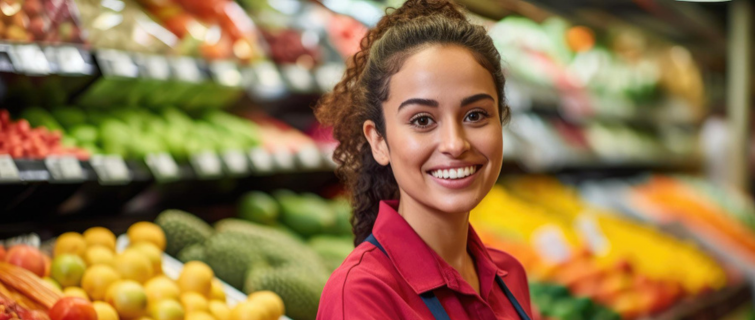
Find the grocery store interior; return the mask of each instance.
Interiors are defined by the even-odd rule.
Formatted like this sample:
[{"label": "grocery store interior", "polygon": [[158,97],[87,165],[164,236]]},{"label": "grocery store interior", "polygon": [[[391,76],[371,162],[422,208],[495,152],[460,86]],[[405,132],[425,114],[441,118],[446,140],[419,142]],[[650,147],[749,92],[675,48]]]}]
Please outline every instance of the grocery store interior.
[{"label": "grocery store interior", "polygon": [[[365,33],[402,0],[0,0],[0,319],[67,320],[71,319],[314,320],[325,281],[354,248],[349,198],[334,172],[332,129],[318,124],[312,108],[341,78]],[[659,319],[755,319],[755,134],[753,64],[755,3],[748,0],[717,1],[645,0],[458,0],[471,20],[486,27],[502,57],[506,77],[505,94],[513,115],[503,129],[504,159],[499,181],[471,214],[470,221],[485,244],[517,257],[528,274],[534,319],[570,320]]]}]

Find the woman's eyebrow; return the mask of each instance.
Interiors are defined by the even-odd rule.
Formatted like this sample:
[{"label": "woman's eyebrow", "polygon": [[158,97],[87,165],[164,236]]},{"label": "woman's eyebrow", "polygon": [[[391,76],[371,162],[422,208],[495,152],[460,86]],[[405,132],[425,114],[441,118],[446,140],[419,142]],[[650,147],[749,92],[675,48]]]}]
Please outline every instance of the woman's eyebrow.
[{"label": "woman's eyebrow", "polygon": [[413,98],[404,101],[399,105],[398,110],[399,112],[404,106],[408,105],[413,104],[423,105],[433,107],[438,107],[439,105],[438,101],[430,99]]},{"label": "woman's eyebrow", "polygon": [[489,99],[495,101],[495,100],[491,95],[483,93],[482,93],[467,97],[461,100],[461,105],[462,107],[475,102],[485,99]]}]

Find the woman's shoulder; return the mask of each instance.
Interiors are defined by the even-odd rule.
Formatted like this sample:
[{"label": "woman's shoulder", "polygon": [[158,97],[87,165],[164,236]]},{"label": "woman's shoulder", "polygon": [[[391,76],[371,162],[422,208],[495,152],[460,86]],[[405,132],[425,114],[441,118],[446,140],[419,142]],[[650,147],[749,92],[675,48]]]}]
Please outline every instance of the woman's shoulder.
[{"label": "woman's shoulder", "polygon": [[390,270],[391,265],[389,258],[377,248],[372,245],[367,243],[363,243],[358,246],[351,252],[340,266],[331,274],[326,287],[329,286],[343,287],[347,284],[353,284],[363,282],[375,281],[375,280],[389,283],[394,280]]}]

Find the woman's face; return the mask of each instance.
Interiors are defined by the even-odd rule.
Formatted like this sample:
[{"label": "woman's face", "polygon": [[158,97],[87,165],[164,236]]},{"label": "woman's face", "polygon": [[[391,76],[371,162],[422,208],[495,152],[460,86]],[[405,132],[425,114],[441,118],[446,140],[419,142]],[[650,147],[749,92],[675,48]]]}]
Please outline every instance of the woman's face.
[{"label": "woman's face", "polygon": [[500,174],[502,158],[502,128],[498,107],[498,96],[492,75],[480,65],[468,49],[452,45],[434,45],[417,52],[406,60],[399,71],[391,77],[389,85],[389,99],[383,103],[386,133],[386,140],[379,136],[370,121],[365,123],[364,130],[371,145],[375,159],[383,165],[390,164],[400,189],[402,202],[411,201],[441,212],[458,213],[467,212],[474,208],[490,190]]}]

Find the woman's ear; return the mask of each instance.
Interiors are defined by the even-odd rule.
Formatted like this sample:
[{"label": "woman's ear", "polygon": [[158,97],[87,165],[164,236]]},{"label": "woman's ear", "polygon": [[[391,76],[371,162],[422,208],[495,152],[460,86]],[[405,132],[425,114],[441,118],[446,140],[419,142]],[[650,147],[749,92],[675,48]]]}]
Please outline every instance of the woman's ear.
[{"label": "woman's ear", "polygon": [[370,120],[366,120],[363,125],[363,132],[367,140],[371,147],[372,154],[375,160],[380,164],[384,166],[390,164],[390,159],[387,144],[383,136],[381,136],[376,127],[375,123]]}]

